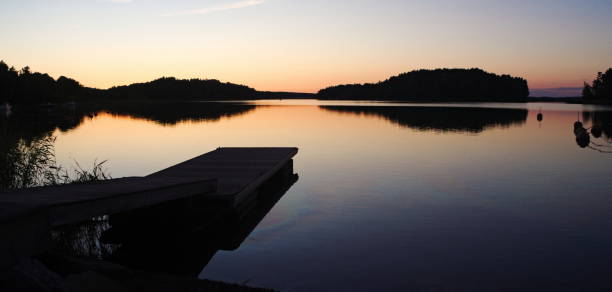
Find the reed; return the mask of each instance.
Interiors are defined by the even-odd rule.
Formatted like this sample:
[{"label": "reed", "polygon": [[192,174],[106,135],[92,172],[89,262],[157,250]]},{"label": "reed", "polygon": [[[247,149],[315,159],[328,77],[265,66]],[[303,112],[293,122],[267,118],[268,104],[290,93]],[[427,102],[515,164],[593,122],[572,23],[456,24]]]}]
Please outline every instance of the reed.
[{"label": "reed", "polygon": [[78,162],[69,170],[62,166],[57,164],[54,144],[56,139],[53,135],[49,134],[38,138],[29,140],[23,139],[18,139],[3,143],[3,153],[0,159],[0,191],[43,186],[47,186],[78,183],[85,183],[109,179],[112,178],[104,167],[107,162],[106,160],[99,162],[95,160],[91,168],[83,168]]}]

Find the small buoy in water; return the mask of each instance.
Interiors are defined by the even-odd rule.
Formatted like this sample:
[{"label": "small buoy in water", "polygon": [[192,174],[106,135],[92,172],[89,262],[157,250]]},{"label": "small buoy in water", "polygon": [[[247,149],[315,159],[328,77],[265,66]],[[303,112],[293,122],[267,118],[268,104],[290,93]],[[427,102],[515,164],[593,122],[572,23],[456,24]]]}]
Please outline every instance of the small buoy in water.
[{"label": "small buoy in water", "polygon": [[590,143],[590,135],[585,131],[580,131],[576,136],[576,143],[582,148],[586,148]]},{"label": "small buoy in water", "polygon": [[578,129],[583,128],[584,128],[582,123],[578,121],[577,120],[574,124],[574,133],[576,133]]},{"label": "small buoy in water", "polygon": [[542,113],[538,113],[537,115],[537,119],[540,123],[543,119],[543,114]]},{"label": "small buoy in water", "polygon": [[574,132],[576,139],[576,143],[582,148],[586,148],[590,143],[590,135],[588,131],[584,128],[582,123],[578,121],[577,120],[574,124]]},{"label": "small buoy in water", "polygon": [[593,125],[591,129],[591,134],[596,138],[600,138],[602,134],[602,129],[600,125]]}]

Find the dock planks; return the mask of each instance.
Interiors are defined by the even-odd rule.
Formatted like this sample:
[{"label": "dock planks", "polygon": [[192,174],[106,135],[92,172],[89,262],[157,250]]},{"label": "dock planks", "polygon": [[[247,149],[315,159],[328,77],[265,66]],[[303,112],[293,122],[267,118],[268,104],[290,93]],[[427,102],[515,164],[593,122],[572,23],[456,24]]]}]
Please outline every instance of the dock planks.
[{"label": "dock planks", "polygon": [[298,152],[298,148],[218,148],[218,149],[150,175],[147,177],[156,178],[164,177],[193,178],[217,178],[217,191],[204,195],[209,199],[223,201],[234,206],[238,205],[248,198],[248,195],[290,161]]}]

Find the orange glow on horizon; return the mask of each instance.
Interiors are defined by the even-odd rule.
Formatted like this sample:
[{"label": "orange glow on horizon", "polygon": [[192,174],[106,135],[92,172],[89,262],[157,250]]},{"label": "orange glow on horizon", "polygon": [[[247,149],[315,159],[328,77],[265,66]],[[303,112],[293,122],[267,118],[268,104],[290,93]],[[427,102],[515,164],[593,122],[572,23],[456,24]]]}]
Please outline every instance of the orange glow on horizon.
[{"label": "orange glow on horizon", "polygon": [[7,63],[16,67],[31,66],[33,71],[47,73],[56,78],[62,75],[73,78],[87,86],[104,89],[109,87],[149,81],[162,77],[214,79],[245,85],[263,91],[315,92],[331,85],[358,83],[374,83],[398,74],[419,69],[454,68],[480,68],[488,72],[526,78],[531,88],[578,87],[612,64],[611,43],[608,30],[610,19],[607,4],[574,2],[571,8],[532,1],[521,5],[497,1],[468,1],[462,4],[445,0],[443,5],[429,1],[356,1],[263,1],[262,5],[208,10],[206,14],[176,13],[193,7],[195,1],[104,1],[39,1],[35,4],[19,1],[4,1],[0,14],[5,25],[0,25],[0,32],[4,41],[0,57]]}]

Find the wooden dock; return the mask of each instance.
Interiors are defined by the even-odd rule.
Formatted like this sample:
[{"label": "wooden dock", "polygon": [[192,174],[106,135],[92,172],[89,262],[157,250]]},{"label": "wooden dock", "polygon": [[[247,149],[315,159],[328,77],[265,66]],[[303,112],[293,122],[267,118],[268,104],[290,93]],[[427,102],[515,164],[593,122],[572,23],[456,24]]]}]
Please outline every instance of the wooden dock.
[{"label": "wooden dock", "polygon": [[0,267],[11,264],[20,257],[29,256],[48,248],[49,235],[51,228],[67,224],[81,222],[91,218],[136,210],[188,198],[197,197],[199,202],[213,201],[222,202],[234,208],[249,200],[260,186],[291,161],[297,153],[298,148],[220,148],[213,151],[147,176],[116,179],[96,183],[33,188],[0,193],[0,231],[2,239],[0,245]]},{"label": "wooden dock", "polygon": [[97,216],[113,214],[130,210],[154,205],[168,201],[214,192],[217,184],[215,179],[175,178],[153,178],[132,177],[128,178],[114,179],[97,183],[81,184],[24,189],[8,193],[0,193],[0,222],[9,222],[41,212],[47,217],[48,225],[53,227],[87,220]]},{"label": "wooden dock", "polygon": [[150,178],[172,178],[195,179],[204,177],[217,179],[217,186],[216,191],[205,195],[209,199],[223,201],[235,206],[245,201],[254,190],[290,161],[298,152],[298,148],[221,148],[147,176]]}]

